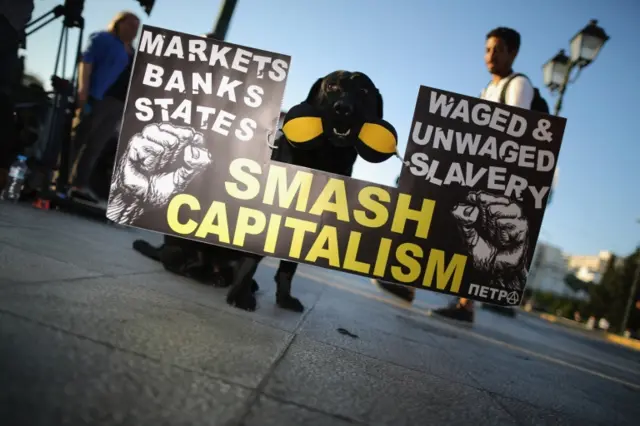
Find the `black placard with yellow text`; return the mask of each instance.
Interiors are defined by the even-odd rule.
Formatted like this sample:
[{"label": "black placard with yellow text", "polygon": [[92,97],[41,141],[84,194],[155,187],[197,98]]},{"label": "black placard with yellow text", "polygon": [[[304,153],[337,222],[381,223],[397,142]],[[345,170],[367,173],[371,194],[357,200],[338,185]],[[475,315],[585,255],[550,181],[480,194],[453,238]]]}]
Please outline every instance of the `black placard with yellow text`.
[{"label": "black placard with yellow text", "polygon": [[[549,169],[547,153],[539,164],[526,152],[513,162],[513,152],[522,144],[538,145],[529,136],[542,118],[549,120],[554,139],[544,145],[556,158],[565,121],[503,106],[496,116],[497,105],[458,95],[422,87],[411,132],[418,122],[448,131],[459,132],[494,136],[498,158],[473,155],[469,157],[434,147],[433,141],[410,141],[399,187],[394,188],[271,161],[268,142],[274,138],[291,57],[153,27],[144,26],[136,58],[121,131],[107,214],[115,222],[240,250],[335,269],[420,288],[503,304],[516,304],[520,300],[544,208],[539,208],[526,190],[514,194],[512,202],[495,189],[495,177],[502,168],[525,179],[545,205],[539,189],[550,185],[555,164]],[[466,186],[449,179],[447,186],[436,184],[443,170],[458,161],[464,173],[472,162],[479,167],[497,167],[490,172],[492,184],[476,174],[464,175]],[[445,116],[431,104],[430,93],[439,93],[452,98],[453,108]],[[522,119],[510,127],[507,115],[515,113],[527,123],[526,135],[514,137],[522,131]],[[513,139],[510,150],[499,151],[508,136]],[[432,130],[440,145],[448,143],[445,137]],[[458,104],[466,100],[468,120]],[[522,249],[513,243],[527,240]],[[433,161],[441,163],[437,173]]]}]

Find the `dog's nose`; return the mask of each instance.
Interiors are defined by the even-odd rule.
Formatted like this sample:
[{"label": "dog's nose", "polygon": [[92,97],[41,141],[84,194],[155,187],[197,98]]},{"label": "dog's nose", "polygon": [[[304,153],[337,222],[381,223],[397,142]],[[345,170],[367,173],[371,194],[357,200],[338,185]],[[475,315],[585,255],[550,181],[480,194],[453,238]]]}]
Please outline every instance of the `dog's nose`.
[{"label": "dog's nose", "polygon": [[348,116],[352,114],[353,112],[353,107],[349,103],[342,101],[344,100],[340,100],[334,103],[334,111],[339,115]]}]

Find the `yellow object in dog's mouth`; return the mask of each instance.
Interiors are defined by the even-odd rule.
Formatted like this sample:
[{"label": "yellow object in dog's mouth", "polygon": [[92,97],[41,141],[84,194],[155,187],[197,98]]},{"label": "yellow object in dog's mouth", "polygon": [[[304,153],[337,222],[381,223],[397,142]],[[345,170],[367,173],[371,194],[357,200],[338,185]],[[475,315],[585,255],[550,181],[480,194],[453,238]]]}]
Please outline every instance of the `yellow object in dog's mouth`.
[{"label": "yellow object in dog's mouth", "polygon": [[364,123],[359,134],[359,139],[370,148],[378,153],[385,154],[395,154],[397,144],[396,137],[389,129],[379,124],[373,123]]},{"label": "yellow object in dog's mouth", "polygon": [[298,117],[290,120],[285,123],[282,130],[288,140],[295,143],[302,143],[311,141],[322,135],[324,131],[321,118],[317,117]]}]

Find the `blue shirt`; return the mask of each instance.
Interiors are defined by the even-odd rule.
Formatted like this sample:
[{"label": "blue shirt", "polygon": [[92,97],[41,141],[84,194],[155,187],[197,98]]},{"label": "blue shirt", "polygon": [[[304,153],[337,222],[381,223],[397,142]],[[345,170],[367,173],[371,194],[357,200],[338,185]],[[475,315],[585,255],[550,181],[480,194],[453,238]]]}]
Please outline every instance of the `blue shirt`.
[{"label": "blue shirt", "polygon": [[129,61],[129,55],[123,43],[118,37],[108,31],[103,31],[92,34],[89,40],[89,44],[82,55],[82,62],[92,64],[92,71],[90,79],[90,83],[89,96],[97,100],[101,100],[107,90],[117,79],[127,66]]}]

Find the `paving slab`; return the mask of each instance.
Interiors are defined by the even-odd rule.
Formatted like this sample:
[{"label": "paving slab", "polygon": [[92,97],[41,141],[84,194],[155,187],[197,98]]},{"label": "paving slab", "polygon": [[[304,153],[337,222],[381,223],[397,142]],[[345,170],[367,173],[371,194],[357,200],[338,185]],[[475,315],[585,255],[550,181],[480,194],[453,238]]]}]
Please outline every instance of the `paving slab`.
[{"label": "paving slab", "polygon": [[252,391],[245,388],[177,367],[118,350],[110,346],[49,328],[0,312],[0,365],[7,368],[2,368],[2,385],[0,389],[0,417],[4,426],[24,425],[35,426],[66,425],[180,426],[227,425],[244,413]]},{"label": "paving slab", "polygon": [[509,415],[484,391],[388,363],[334,346],[301,337],[297,337],[278,365],[265,389],[266,394],[303,405],[316,407],[320,410],[371,425],[404,425],[433,424],[463,425],[474,424],[511,425],[516,424],[514,419]]},{"label": "paving slab", "polygon": [[339,416],[332,415],[288,402],[279,401],[262,395],[253,406],[249,414],[242,424],[245,426],[272,426],[293,425],[316,426],[345,426],[358,424],[350,419],[344,419]]},{"label": "paving slab", "polygon": [[292,337],[290,333],[243,318],[194,304],[189,304],[143,287],[128,285],[126,281],[103,277],[93,279],[9,287],[0,292],[0,311],[58,329],[152,359],[195,370],[247,386],[257,386]]},{"label": "paving slab", "polygon": [[43,282],[53,280],[75,279],[99,276],[99,272],[88,270],[69,262],[62,261],[54,258],[36,253],[17,247],[6,244],[0,244],[0,283],[17,282],[21,283],[38,282]]}]

